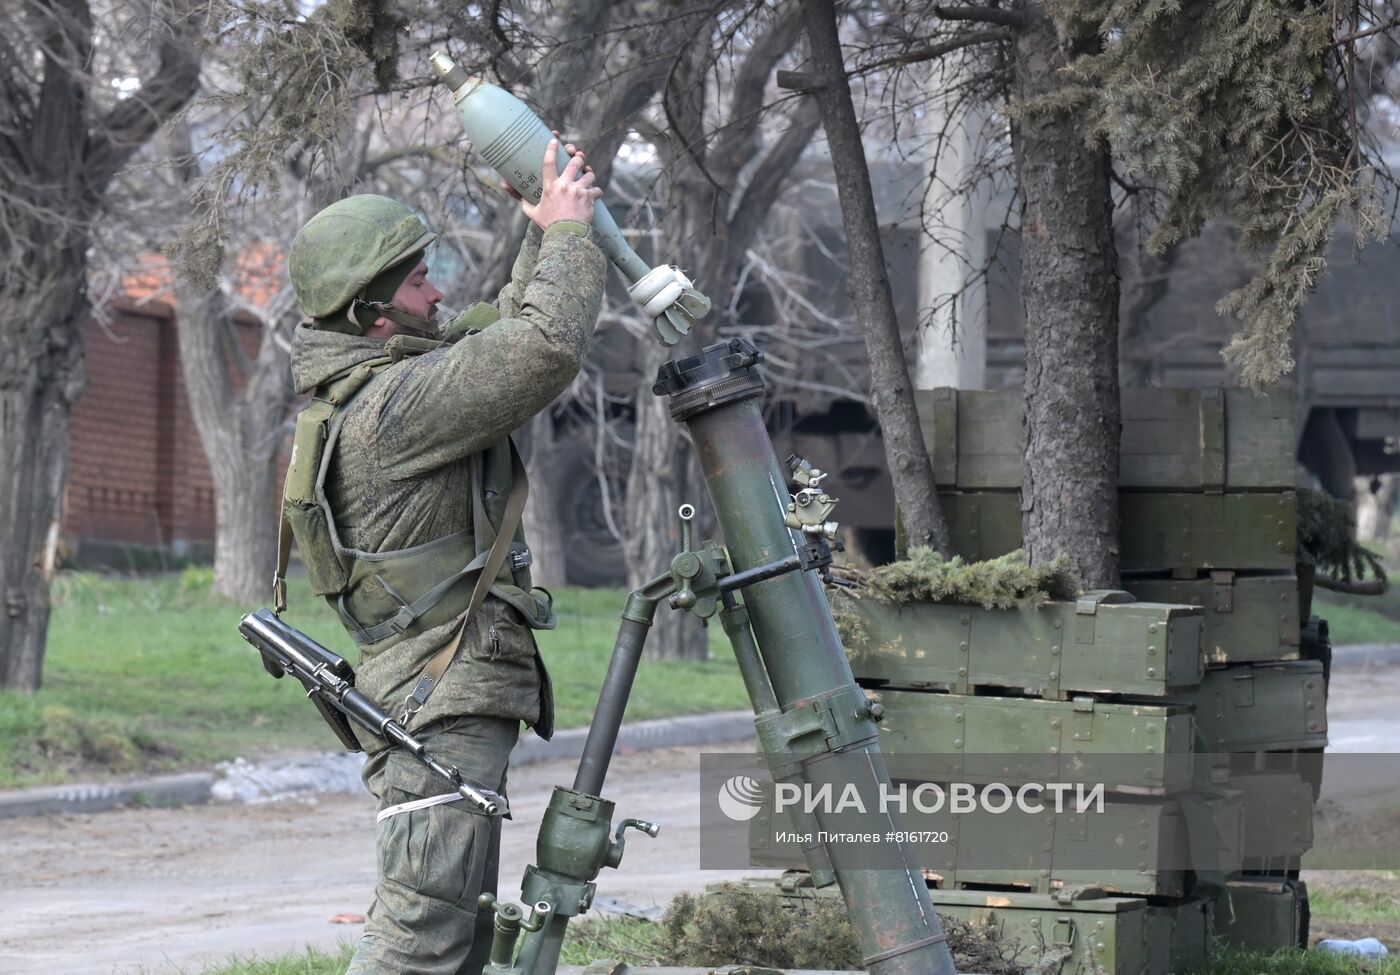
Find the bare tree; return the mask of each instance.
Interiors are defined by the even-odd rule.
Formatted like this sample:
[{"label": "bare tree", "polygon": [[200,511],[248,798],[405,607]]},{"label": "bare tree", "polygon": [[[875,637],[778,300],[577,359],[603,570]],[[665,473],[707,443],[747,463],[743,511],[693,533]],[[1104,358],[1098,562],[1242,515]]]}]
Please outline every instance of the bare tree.
[{"label": "bare tree", "polygon": [[870,402],[879,421],[897,503],[910,546],[928,546],[946,556],[951,555],[948,531],[938,500],[932,467],[919,422],[881,241],[867,162],[837,32],[837,17],[833,0],[804,0],[802,5],[815,73],[810,88],[820,109],[836,176],[850,263],[848,286],[864,338],[870,366]]},{"label": "bare tree", "polygon": [[0,456],[5,457],[0,522],[0,686],[34,690],[40,686],[67,463],[70,412],[85,385],[79,329],[89,312],[85,282],[93,222],[101,219],[110,184],[160,126],[184,106],[197,89],[202,43],[200,13],[186,2],[118,3],[95,12],[86,0],[25,0],[10,6],[0,48],[0,245],[4,249],[0,310],[8,324],[0,335]]},{"label": "bare tree", "polygon": [[[775,70],[790,53],[802,30],[796,2],[771,6],[695,7],[670,16],[661,26],[666,38],[656,48],[669,52],[668,76],[661,103],[662,116],[642,133],[656,147],[666,178],[666,208],[660,235],[713,301],[716,312],[692,331],[692,343],[706,343],[736,325],[733,313],[740,271],[769,211],[819,123],[815,110],[801,106],[784,114],[771,108]],[[674,353],[648,341],[640,368],[633,459],[628,481],[626,529],[629,578],[634,586],[666,569],[680,544],[678,504],[693,497],[700,483],[665,402],[650,391],[659,365]],[[703,659],[706,655],[705,633],[678,613],[660,617],[650,647],[655,656]],[[787,122],[781,130],[764,139],[770,117]],[[723,70],[717,67],[716,50],[726,54]]]}]

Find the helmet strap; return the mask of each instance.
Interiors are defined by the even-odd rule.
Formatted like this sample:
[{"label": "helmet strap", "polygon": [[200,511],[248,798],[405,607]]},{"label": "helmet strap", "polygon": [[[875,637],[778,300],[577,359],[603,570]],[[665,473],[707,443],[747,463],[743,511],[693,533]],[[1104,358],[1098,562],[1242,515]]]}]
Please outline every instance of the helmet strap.
[{"label": "helmet strap", "polygon": [[373,327],[378,318],[385,318],[405,328],[428,337],[436,337],[438,331],[436,323],[431,320],[410,314],[396,307],[390,302],[374,302],[356,298],[351,302],[346,314],[350,321],[361,328],[361,334]]}]

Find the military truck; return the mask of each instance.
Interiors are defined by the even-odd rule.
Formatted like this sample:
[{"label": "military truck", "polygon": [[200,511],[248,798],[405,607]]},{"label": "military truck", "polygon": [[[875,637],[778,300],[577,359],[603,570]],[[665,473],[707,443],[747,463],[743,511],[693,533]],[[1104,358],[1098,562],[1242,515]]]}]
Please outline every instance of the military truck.
[{"label": "military truck", "polygon": [[[767,405],[769,426],[780,451],[793,450],[829,472],[842,491],[842,520],[847,545],[872,563],[894,558],[893,495],[878,426],[863,400],[850,393],[868,388],[868,367],[845,289],[843,240],[834,211],[814,228],[793,227],[775,236],[790,242],[773,260],[802,288],[801,299],[829,322],[813,324],[810,335],[767,339],[772,397]],[[1297,366],[1290,381],[1295,407],[1293,452],[1302,476],[1338,497],[1350,498],[1354,478],[1400,471],[1400,320],[1389,312],[1381,282],[1400,278],[1400,248],[1373,244],[1354,256],[1350,234],[1343,229],[1333,249],[1329,272],[1301,312],[1294,343]],[[1198,239],[1186,241],[1166,261],[1141,260],[1128,240],[1121,241],[1123,288],[1121,354],[1123,387],[1199,387],[1231,384],[1219,352],[1229,341],[1237,323],[1214,312],[1214,301],[1249,278],[1249,269],[1236,257],[1229,227],[1212,222]],[[579,582],[616,582],[621,550],[602,510],[605,493],[593,480],[593,449],[587,438],[575,438],[559,467],[560,483],[577,486],[561,495],[563,521],[578,541],[570,571]],[[997,255],[987,280],[987,386],[991,389],[1020,389],[1023,365],[1022,316],[1017,299],[1018,250],[1014,234],[990,233],[988,248]],[[907,221],[894,221],[883,232],[898,312],[911,358],[917,354],[919,228]],[[599,353],[609,392],[608,411],[617,423],[628,424],[637,378],[630,339],[622,334]],[[780,319],[779,307],[795,299],[750,274],[740,303],[738,320],[757,326]],[[903,197],[899,188],[887,189],[887,211],[896,212]],[[614,482],[608,495],[619,505],[624,485]]]}]

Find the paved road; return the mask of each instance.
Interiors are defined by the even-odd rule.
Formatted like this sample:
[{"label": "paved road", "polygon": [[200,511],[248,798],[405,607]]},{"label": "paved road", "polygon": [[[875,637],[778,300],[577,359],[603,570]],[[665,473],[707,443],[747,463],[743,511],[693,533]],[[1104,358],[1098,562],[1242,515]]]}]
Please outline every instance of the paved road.
[{"label": "paved road", "polygon": [[[328,947],[359,936],[361,927],[327,923],[332,914],[364,912],[373,891],[374,808],[367,795],[244,806],[217,805],[174,810],[131,810],[72,816],[45,816],[5,821],[0,867],[0,970],[3,975],[85,975],[193,973],[232,954],[276,955],[309,943]],[[660,820],[664,829],[655,841],[630,832],[622,870],[603,872],[599,894],[640,906],[664,905],[675,893],[738,874],[698,869],[699,786],[698,757],[694,749],[662,749],[618,757],[614,762],[608,795],[618,803],[618,815]],[[514,900],[524,866],[533,858],[535,830],[553,784],[572,781],[573,763],[553,762],[513,771],[510,791],[515,819],[505,824],[501,880],[504,895]]]},{"label": "paved road", "polygon": [[1334,668],[1329,689],[1328,714],[1329,752],[1393,753],[1400,752],[1400,665],[1373,665]]}]

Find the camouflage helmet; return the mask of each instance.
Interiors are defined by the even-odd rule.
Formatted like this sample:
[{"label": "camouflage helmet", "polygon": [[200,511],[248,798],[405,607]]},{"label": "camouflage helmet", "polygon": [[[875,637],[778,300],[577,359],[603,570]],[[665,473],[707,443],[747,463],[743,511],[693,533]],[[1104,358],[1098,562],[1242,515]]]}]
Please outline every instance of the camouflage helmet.
[{"label": "camouflage helmet", "polygon": [[437,238],[411,208],[383,196],[364,194],[348,197],[318,212],[299,232],[292,243],[288,263],[291,280],[304,314],[313,319],[327,319],[348,306],[379,274],[422,249]]}]

